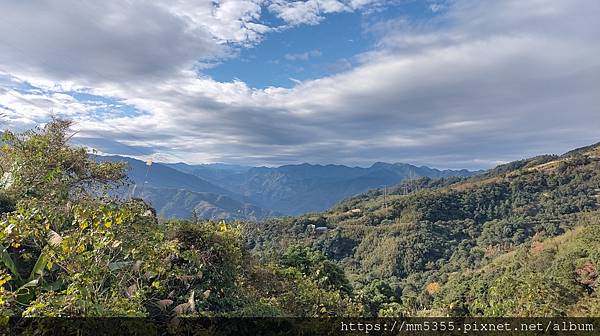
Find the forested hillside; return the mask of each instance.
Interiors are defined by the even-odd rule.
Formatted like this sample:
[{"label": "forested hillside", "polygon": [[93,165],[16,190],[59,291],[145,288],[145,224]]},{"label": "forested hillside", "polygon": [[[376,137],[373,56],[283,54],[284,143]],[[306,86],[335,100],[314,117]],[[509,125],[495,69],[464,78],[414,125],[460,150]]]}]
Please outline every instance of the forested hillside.
[{"label": "forested hillside", "polygon": [[56,120],[43,128],[22,134],[4,133],[0,156],[3,173],[0,201],[0,316],[147,316],[164,320],[180,316],[524,316],[599,316],[598,267],[600,260],[600,146],[592,146],[560,156],[543,156],[504,165],[472,178],[416,179],[385,190],[376,190],[345,200],[328,212],[256,222],[214,222],[197,219],[160,221],[151,207],[140,199],[112,197],[114,190],[126,184],[124,163],[95,161],[84,149],[69,146],[69,121]]},{"label": "forested hillside", "polygon": [[[320,251],[339,264],[348,275],[356,291],[364,293],[370,314],[397,315],[513,315],[517,316],[599,314],[596,295],[598,255],[597,250],[600,246],[598,204],[600,196],[600,146],[593,146],[561,156],[542,156],[497,167],[483,175],[466,179],[417,179],[387,190],[376,190],[344,201],[331,210],[324,213],[270,221],[263,226],[249,228],[249,241],[254,250],[266,256],[282,248],[299,242]],[[517,297],[515,304],[506,303],[503,297]],[[549,293],[533,300],[530,293]]]},{"label": "forested hillside", "polygon": [[246,202],[238,197],[234,198],[226,195],[202,192],[196,192],[183,189],[161,188],[156,188],[152,186],[147,186],[144,188],[139,188],[135,194],[135,197],[144,199],[151,205],[157,209],[157,214],[163,218],[170,218],[189,219],[195,216],[203,219],[222,220],[260,220],[278,215],[279,214],[271,210],[259,207],[254,204]]}]

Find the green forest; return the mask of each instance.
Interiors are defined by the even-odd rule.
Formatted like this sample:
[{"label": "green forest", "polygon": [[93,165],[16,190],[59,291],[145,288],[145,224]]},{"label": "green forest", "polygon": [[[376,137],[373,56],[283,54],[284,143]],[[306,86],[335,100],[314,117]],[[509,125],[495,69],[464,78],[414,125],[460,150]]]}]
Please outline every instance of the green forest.
[{"label": "green forest", "polygon": [[286,316],[299,317],[341,316],[382,317],[435,316],[600,316],[597,267],[600,263],[600,146],[585,147],[560,156],[548,155],[510,163],[471,178],[415,179],[385,190],[374,190],[343,201],[327,212],[259,221],[219,222],[198,219],[168,220],[158,218],[155,211],[141,199],[117,197],[115,191],[128,184],[126,164],[95,161],[86,148],[70,146],[70,121],[55,120],[44,127],[19,134],[4,132],[0,152],[0,213],[0,316],[36,317],[41,316],[140,316],[165,319],[175,316],[230,317]]}]

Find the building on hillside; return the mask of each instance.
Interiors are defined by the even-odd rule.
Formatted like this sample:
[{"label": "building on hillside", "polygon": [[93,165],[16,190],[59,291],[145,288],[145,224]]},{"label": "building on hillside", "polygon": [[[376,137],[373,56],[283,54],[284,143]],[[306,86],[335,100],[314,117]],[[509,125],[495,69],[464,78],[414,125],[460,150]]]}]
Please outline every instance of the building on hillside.
[{"label": "building on hillside", "polygon": [[316,227],[315,229],[315,233],[320,234],[328,232],[328,227]]}]

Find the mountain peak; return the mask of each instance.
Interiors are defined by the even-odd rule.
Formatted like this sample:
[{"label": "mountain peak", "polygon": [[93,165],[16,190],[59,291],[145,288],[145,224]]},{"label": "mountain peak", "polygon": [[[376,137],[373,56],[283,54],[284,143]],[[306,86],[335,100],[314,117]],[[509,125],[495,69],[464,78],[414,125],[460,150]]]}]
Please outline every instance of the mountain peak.
[{"label": "mountain peak", "polygon": [[384,168],[392,166],[392,164],[384,162],[378,161],[371,165],[370,168]]}]

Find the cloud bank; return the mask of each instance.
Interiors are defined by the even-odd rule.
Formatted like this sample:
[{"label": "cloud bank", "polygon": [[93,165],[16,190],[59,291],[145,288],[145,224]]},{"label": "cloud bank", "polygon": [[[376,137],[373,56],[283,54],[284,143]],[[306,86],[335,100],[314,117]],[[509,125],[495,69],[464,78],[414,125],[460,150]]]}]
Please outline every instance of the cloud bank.
[{"label": "cloud bank", "polygon": [[[375,161],[400,161],[449,168],[480,168],[540,153],[559,152],[600,140],[600,65],[599,24],[600,3],[585,0],[487,1],[459,0],[435,4],[436,16],[425,20],[403,16],[365,23],[364,34],[372,34],[377,42],[371,51],[356,56],[356,66],[336,75],[300,82],[291,89],[272,87],[257,90],[240,81],[218,82],[202,74],[202,68],[219,59],[236,56],[237,48],[260,47],[261,38],[301,24],[317,24],[329,14],[358,11],[383,4],[369,1],[219,1],[178,1],[161,3],[136,1],[38,1],[0,3],[0,12],[9,14],[0,23],[0,109],[8,125],[26,125],[46,119],[51,113],[75,119],[83,142],[100,148],[111,138],[111,150],[123,146],[141,149],[139,156],[153,153],[169,159],[193,162],[223,162],[273,165],[304,162],[366,165]],[[113,101],[88,103],[73,98],[69,92],[83,92]],[[283,21],[283,26],[270,26],[261,20],[267,12]],[[303,60],[312,57],[308,52],[289,56]]]}]

